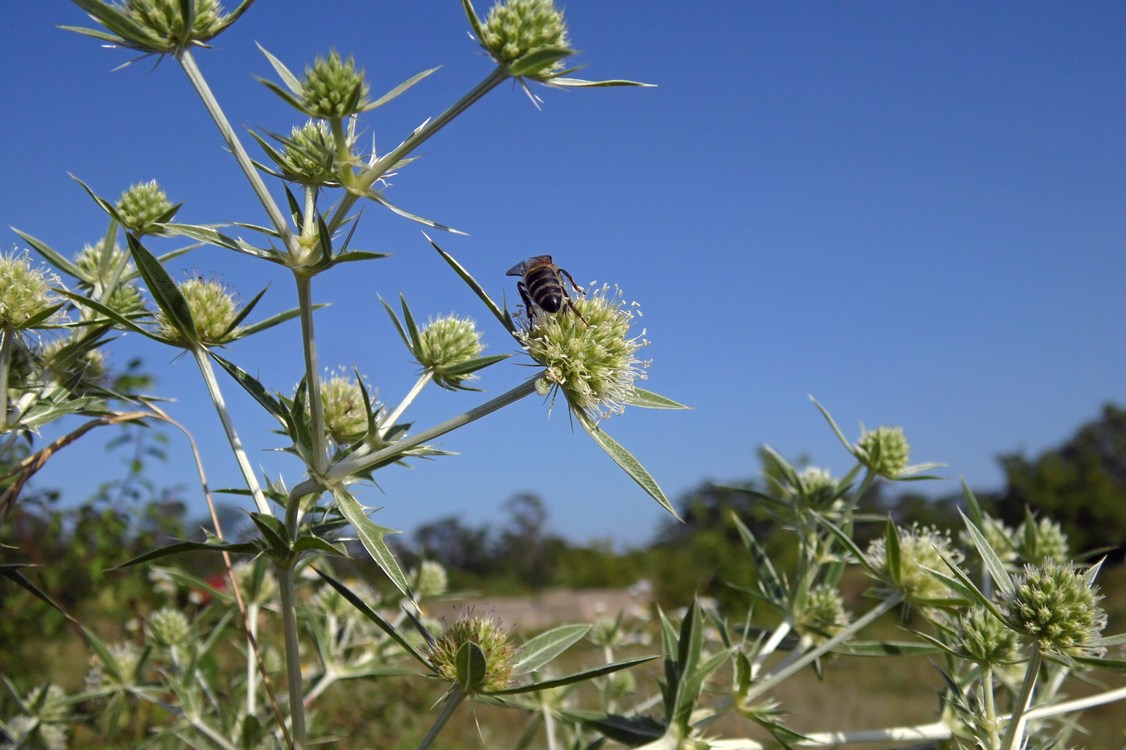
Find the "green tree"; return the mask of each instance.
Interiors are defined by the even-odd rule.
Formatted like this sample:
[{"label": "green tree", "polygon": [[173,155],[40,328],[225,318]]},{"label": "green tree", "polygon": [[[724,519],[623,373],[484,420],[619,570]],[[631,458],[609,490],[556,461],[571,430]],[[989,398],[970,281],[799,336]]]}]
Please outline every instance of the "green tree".
[{"label": "green tree", "polygon": [[996,499],[998,515],[1014,526],[1023,520],[1026,506],[1036,514],[1050,517],[1060,523],[1069,536],[1073,550],[1080,551],[1102,548],[1116,548],[1118,557],[1126,551],[1126,410],[1106,403],[1099,419],[1086,423],[1062,445],[1029,460],[1019,453],[1004,455],[999,459],[1006,476],[1006,486]]}]

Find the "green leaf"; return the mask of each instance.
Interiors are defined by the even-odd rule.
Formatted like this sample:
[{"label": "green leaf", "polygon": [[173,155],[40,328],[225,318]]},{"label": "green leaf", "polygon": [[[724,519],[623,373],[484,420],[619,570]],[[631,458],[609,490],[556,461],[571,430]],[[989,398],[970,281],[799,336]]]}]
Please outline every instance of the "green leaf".
[{"label": "green leaf", "polygon": [[[395,327],[407,348],[413,354],[415,351],[415,347],[402,323],[401,323],[397,315],[387,301],[380,295],[377,296],[392,320]],[[402,305],[406,306],[405,298],[400,294]]]},{"label": "green leaf", "polygon": [[973,542],[989,573],[1001,591],[1007,594],[1014,590],[1014,584],[1004,564],[994,550],[980,529],[964,514],[959,511]]},{"label": "green leaf", "polygon": [[392,204],[387,200],[377,191],[370,189],[363,194],[370,199],[390,210],[394,213],[402,217],[429,227],[442,231],[457,235],[468,236],[466,232],[457,229],[409,212]]},{"label": "green leaf", "polygon": [[473,278],[471,274],[452,257],[442,249],[428,236],[424,232],[424,236],[431,245],[485,304],[489,310],[510,333],[515,331],[516,327],[511,317],[506,311],[502,312],[501,308],[495,303],[481,285]]},{"label": "green leaf", "polygon": [[598,81],[559,77],[552,77],[548,83],[552,86],[571,88],[627,87],[641,87],[645,88],[656,87],[656,84],[647,83],[621,79],[613,79]]},{"label": "green leaf", "polygon": [[635,387],[632,394],[626,402],[630,405],[644,408],[659,409],[691,409],[691,407],[681,404],[658,394],[647,390]]},{"label": "green leaf", "polygon": [[268,249],[255,247],[240,239],[228,236],[209,226],[170,223],[164,225],[164,229],[171,235],[187,237],[209,245],[232,250],[256,257],[276,261],[280,258],[278,252]]},{"label": "green leaf", "polygon": [[420,652],[390,623],[381,616],[362,599],[344,584],[320,569],[314,568],[315,572],[325,580],[360,612],[400,645],[407,654],[411,656],[430,671],[433,671],[433,667],[424,655]]},{"label": "green leaf", "polygon": [[237,366],[213,352],[209,352],[211,358],[215,361],[264,408],[284,426],[288,428],[292,416],[283,403],[272,394],[256,379]]},{"label": "green leaf", "polygon": [[253,512],[248,514],[254,524],[258,527],[273,553],[281,559],[287,558],[291,553],[291,541],[289,533],[282,520],[264,513]]},{"label": "green leaf", "polygon": [[835,653],[858,656],[890,656],[927,655],[936,653],[941,649],[927,643],[884,641],[845,641],[831,650]]},{"label": "green leaf", "polygon": [[197,338],[196,331],[188,304],[174,282],[157,259],[131,233],[126,235],[130,251],[141,275],[154,299],[160,309],[186,340],[194,342]]},{"label": "green leaf", "polygon": [[63,256],[41,241],[13,227],[13,231],[48,261],[52,265],[61,271],[77,279],[87,280],[77,266],[67,258]]},{"label": "green leaf", "polygon": [[289,90],[289,91],[298,96],[304,96],[304,89],[303,84],[288,68],[280,59],[276,57],[260,44],[255,44],[267,59],[279,77]]},{"label": "green leaf", "polygon": [[485,679],[487,667],[487,659],[483,650],[477,643],[467,642],[460,647],[455,655],[456,681],[461,690],[467,694],[480,692],[480,688]]},{"label": "green leaf", "polygon": [[122,569],[169,556],[195,551],[218,552],[225,552],[237,554],[250,554],[259,552],[259,548],[254,543],[240,543],[179,541],[150,551],[127,561],[111,569],[115,570]]},{"label": "green leaf", "polygon": [[21,568],[32,567],[28,563],[7,563],[0,565],[0,577],[5,578],[17,584],[65,616],[68,620],[74,620],[66,612],[43,591],[23,576],[21,572]]},{"label": "green leaf", "polygon": [[681,520],[657,483],[640,462],[627,450],[591,421],[587,415],[580,411],[574,411],[575,416],[582,427],[609,456],[655,500],[677,520]]},{"label": "green leaf", "polygon": [[393,553],[383,538],[390,533],[399,533],[391,529],[378,526],[368,518],[362,505],[344,488],[334,486],[332,493],[342,514],[354,528],[362,544],[375,561],[401,593],[413,600],[414,596],[406,577]]},{"label": "green leaf", "polygon": [[507,74],[516,78],[527,76],[550,75],[549,67],[558,61],[575,54],[575,50],[563,47],[543,47],[530,52],[509,64],[506,69]]},{"label": "green leaf", "polygon": [[457,365],[442,368],[441,373],[445,375],[463,375],[472,373],[499,362],[510,358],[512,354],[498,354],[485,356],[466,361]]},{"label": "green leaf", "polygon": [[483,36],[482,24],[472,4],[471,0],[462,0],[463,9],[474,33],[477,39],[481,40]]},{"label": "green leaf", "polygon": [[[295,308],[274,315],[243,328],[239,330],[239,338],[243,338],[273,327],[290,320],[299,316],[300,310]],[[327,303],[313,305],[313,310],[321,309],[327,306]]]},{"label": "green leaf", "polygon": [[574,624],[561,626],[550,630],[525,642],[514,654],[513,674],[525,674],[536,670],[553,660],[575,643],[582,639],[589,631],[591,626],[584,624]]},{"label": "green leaf", "polygon": [[562,677],[517,687],[508,688],[496,691],[489,691],[489,695],[498,696],[519,694],[560,687],[578,683],[635,666],[652,660],[656,657],[646,656],[616,662]]},{"label": "green leaf", "polygon": [[361,111],[370,111],[386,104],[403,93],[428,76],[439,70],[439,66],[418,73],[392,89],[373,102],[365,106]]},{"label": "green leaf", "polygon": [[768,554],[751,531],[733,511],[731,517],[741,538],[751,557],[756,569],[759,582],[770,601],[777,605],[781,605],[785,600],[785,587]]}]

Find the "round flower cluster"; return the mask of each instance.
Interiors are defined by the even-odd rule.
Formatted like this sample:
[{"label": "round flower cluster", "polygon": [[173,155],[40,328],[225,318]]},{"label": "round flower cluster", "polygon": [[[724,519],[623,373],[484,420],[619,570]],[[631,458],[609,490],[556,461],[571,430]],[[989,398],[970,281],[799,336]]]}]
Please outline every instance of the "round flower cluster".
[{"label": "round flower cluster", "polygon": [[448,586],[448,575],[445,567],[436,561],[424,560],[420,565],[416,574],[415,590],[420,598],[428,598],[440,596],[446,593]]},{"label": "round flower cluster", "polygon": [[1023,573],[1015,578],[1013,590],[1002,594],[1000,608],[1007,621],[1027,638],[1036,642],[1041,651],[1056,653],[1081,653],[1100,654],[1103,650],[1092,643],[1101,633],[1107,622],[1107,614],[1098,604],[1102,598],[1093,582],[1094,569],[1081,574],[1068,565],[1045,559],[1040,565],[1026,565]]},{"label": "round flower cluster", "polygon": [[301,184],[314,186],[336,184],[334,139],[329,124],[323,120],[311,120],[303,126],[295,126],[280,156],[279,164],[285,176]]},{"label": "round flower cluster", "polygon": [[472,319],[451,315],[431,321],[420,331],[416,357],[424,369],[432,373],[434,382],[445,389],[454,390],[473,377],[471,373],[461,372],[460,368],[479,357],[484,348],[480,333]]},{"label": "round flower cluster", "polygon": [[51,288],[59,280],[50,274],[33,266],[26,255],[0,255],[0,330],[16,330],[32,327],[41,322],[60,301]]},{"label": "round flower cluster", "polygon": [[339,375],[335,375],[319,384],[326,431],[330,438],[340,445],[354,441],[366,434],[368,426],[368,416],[361,386],[354,378]]},{"label": "round flower cluster", "polygon": [[855,454],[858,460],[874,472],[884,477],[893,479],[900,475],[908,465],[909,445],[901,428],[881,426],[871,431],[863,430],[855,449]]},{"label": "round flower cluster", "polygon": [[146,183],[138,183],[133,185],[124,192],[116,204],[116,211],[123,225],[129,230],[139,235],[152,233],[160,222],[168,221],[174,211],[174,207],[156,181],[152,180]]},{"label": "round flower cluster", "polygon": [[207,40],[221,29],[223,18],[223,9],[216,0],[195,0],[194,15],[190,29],[185,28],[183,14],[181,10],[182,4],[179,0],[126,0],[124,11],[136,23],[167,43],[166,50],[171,50],[185,45],[193,39]]},{"label": "round flower cluster", "polygon": [[527,329],[518,331],[516,335],[531,356],[546,368],[542,383],[544,392],[560,389],[573,409],[595,420],[622,412],[634,394],[636,380],[645,379],[649,362],[636,358],[637,351],[648,344],[643,331],[637,336],[631,336],[631,327],[634,317],[640,315],[635,304],[625,305],[619,289],[604,285],[586,297],[574,301],[579,316],[568,310],[553,314],[539,313]]},{"label": "round flower cluster", "polygon": [[948,533],[932,527],[920,527],[914,524],[910,529],[896,528],[899,550],[898,566],[893,568],[887,555],[885,539],[881,537],[872,542],[867,551],[868,562],[910,603],[924,606],[935,600],[951,598],[954,594],[942,580],[933,573],[947,569],[946,559],[958,564],[963,558],[962,553],[953,547]]},{"label": "round flower cluster", "polygon": [[795,629],[800,633],[811,638],[816,642],[822,642],[828,640],[840,632],[850,621],[840,594],[835,588],[820,586],[810,591],[795,613]]},{"label": "round flower cluster", "polygon": [[454,622],[431,646],[428,656],[431,665],[441,678],[452,683],[458,682],[457,655],[462,647],[470,643],[475,644],[483,652],[486,661],[485,674],[477,686],[468,686],[475,692],[488,692],[502,689],[507,686],[512,674],[513,647],[508,636],[494,619],[474,617],[463,617]]},{"label": "round flower cluster", "polygon": [[189,642],[191,634],[190,624],[186,616],[178,610],[170,607],[165,607],[149,615],[148,620],[149,629],[156,643],[162,646],[173,648],[185,645]]},{"label": "round flower cluster", "polygon": [[1020,525],[1014,534],[1018,552],[1022,560],[1035,564],[1048,560],[1063,563],[1070,559],[1070,554],[1068,537],[1059,524],[1048,518],[1041,518],[1038,522],[1027,520]]},{"label": "round flower cluster", "polygon": [[357,70],[353,58],[342,59],[334,49],[327,58],[318,57],[312,66],[307,67],[303,90],[303,111],[310,116],[327,120],[340,120],[362,110],[369,90],[362,70]]},{"label": "round flower cluster", "polygon": [[[226,343],[233,339],[236,332],[234,326],[238,311],[234,297],[221,282],[195,277],[179,283],[177,287],[187,304],[192,317],[198,342],[204,345],[216,345]],[[157,316],[157,321],[161,335],[184,346],[188,343],[180,330],[160,311]]]},{"label": "round flower cluster", "polygon": [[[481,44],[495,61],[506,66],[533,52],[543,49],[569,49],[568,33],[562,12],[556,8],[552,0],[509,0],[494,5],[481,28]],[[529,76],[543,75],[562,66],[557,59]]]},{"label": "round flower cluster", "polygon": [[984,607],[977,606],[959,615],[957,638],[958,651],[967,659],[984,666],[996,666],[1008,664],[1013,661],[1017,654],[1017,640],[1015,632]]}]

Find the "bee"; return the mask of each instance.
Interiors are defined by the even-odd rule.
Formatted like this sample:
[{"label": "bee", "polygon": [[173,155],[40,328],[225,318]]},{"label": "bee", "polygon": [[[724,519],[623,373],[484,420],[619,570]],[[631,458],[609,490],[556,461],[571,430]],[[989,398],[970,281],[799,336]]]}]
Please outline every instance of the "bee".
[{"label": "bee", "polygon": [[517,264],[507,271],[505,275],[523,277],[517,283],[517,287],[530,317],[534,315],[534,307],[547,313],[557,313],[569,308],[586,324],[585,318],[579,312],[566,288],[567,283],[581,295],[584,291],[574,280],[568,272],[554,263],[550,255],[543,255],[530,258]]}]

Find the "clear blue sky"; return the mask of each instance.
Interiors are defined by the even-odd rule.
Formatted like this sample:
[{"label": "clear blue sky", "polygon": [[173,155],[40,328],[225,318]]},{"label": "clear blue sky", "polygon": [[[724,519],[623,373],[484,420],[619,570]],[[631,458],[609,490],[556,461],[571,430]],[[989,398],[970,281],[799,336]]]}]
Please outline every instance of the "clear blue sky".
[{"label": "clear blue sky", "polygon": [[[499,296],[517,299],[506,269],[527,256],[549,252],[578,279],[616,282],[643,307],[653,361],[648,387],[695,407],[683,413],[629,411],[606,427],[647,465],[672,499],[704,480],[739,480],[756,474],[755,448],[763,443],[842,472],[848,458],[808,400],[814,394],[853,438],[863,423],[904,426],[916,460],[947,463],[946,474],[987,490],[1000,484],[998,453],[1041,450],[1061,442],[1107,400],[1126,402],[1126,3],[669,2],[573,0],[565,6],[586,77],[625,77],[657,83],[659,88],[561,92],[540,89],[543,111],[505,84],[431,141],[387,194],[397,204],[470,233],[437,238]],[[85,23],[70,3],[9,0],[0,34],[2,89],[0,219],[70,253],[101,236],[105,218],[66,174],[69,170],[112,199],[132,182],[157,177],[191,223],[265,220],[175,63],[111,70],[131,56],[54,26]],[[430,66],[444,67],[419,87],[363,121],[383,150],[466,91],[489,71],[454,0],[397,2],[263,0],[198,59],[233,123],[285,133],[298,118],[252,78],[272,73],[255,40],[298,70],[331,47],[357,56],[377,93]],[[497,520],[504,500],[525,489],[546,499],[555,531],[577,540],[646,541],[664,514],[559,411],[530,398],[498,416],[447,437],[440,446],[462,455],[382,473],[381,488],[363,495],[381,525],[407,530],[451,513],[474,525]],[[493,353],[515,348],[422,239],[418,226],[370,206],[354,244],[396,254],[391,260],[345,267],[318,280],[317,299],[334,304],[318,318],[322,364],[358,366],[394,405],[416,375],[376,298],[404,292],[419,315],[458,311],[482,320]],[[238,481],[192,362],[127,336],[115,360],[139,353],[160,377],[159,392],[179,399],[169,409],[201,438],[213,487]],[[273,266],[205,248],[174,267],[221,275],[247,298],[269,283],[263,314],[293,306],[292,282]],[[295,324],[233,347],[227,354],[275,389],[290,390],[300,375]],[[40,480],[80,497],[86,482],[112,477],[115,466],[95,444],[70,448]],[[281,444],[235,385],[226,388],[255,459],[295,484],[299,467],[265,451]],[[423,427],[459,412],[487,397],[434,391],[407,414]],[[195,487],[183,440],[172,436],[176,460],[153,473],[155,481]],[[522,380],[527,370],[506,363],[487,372],[480,384],[494,395]]]}]

